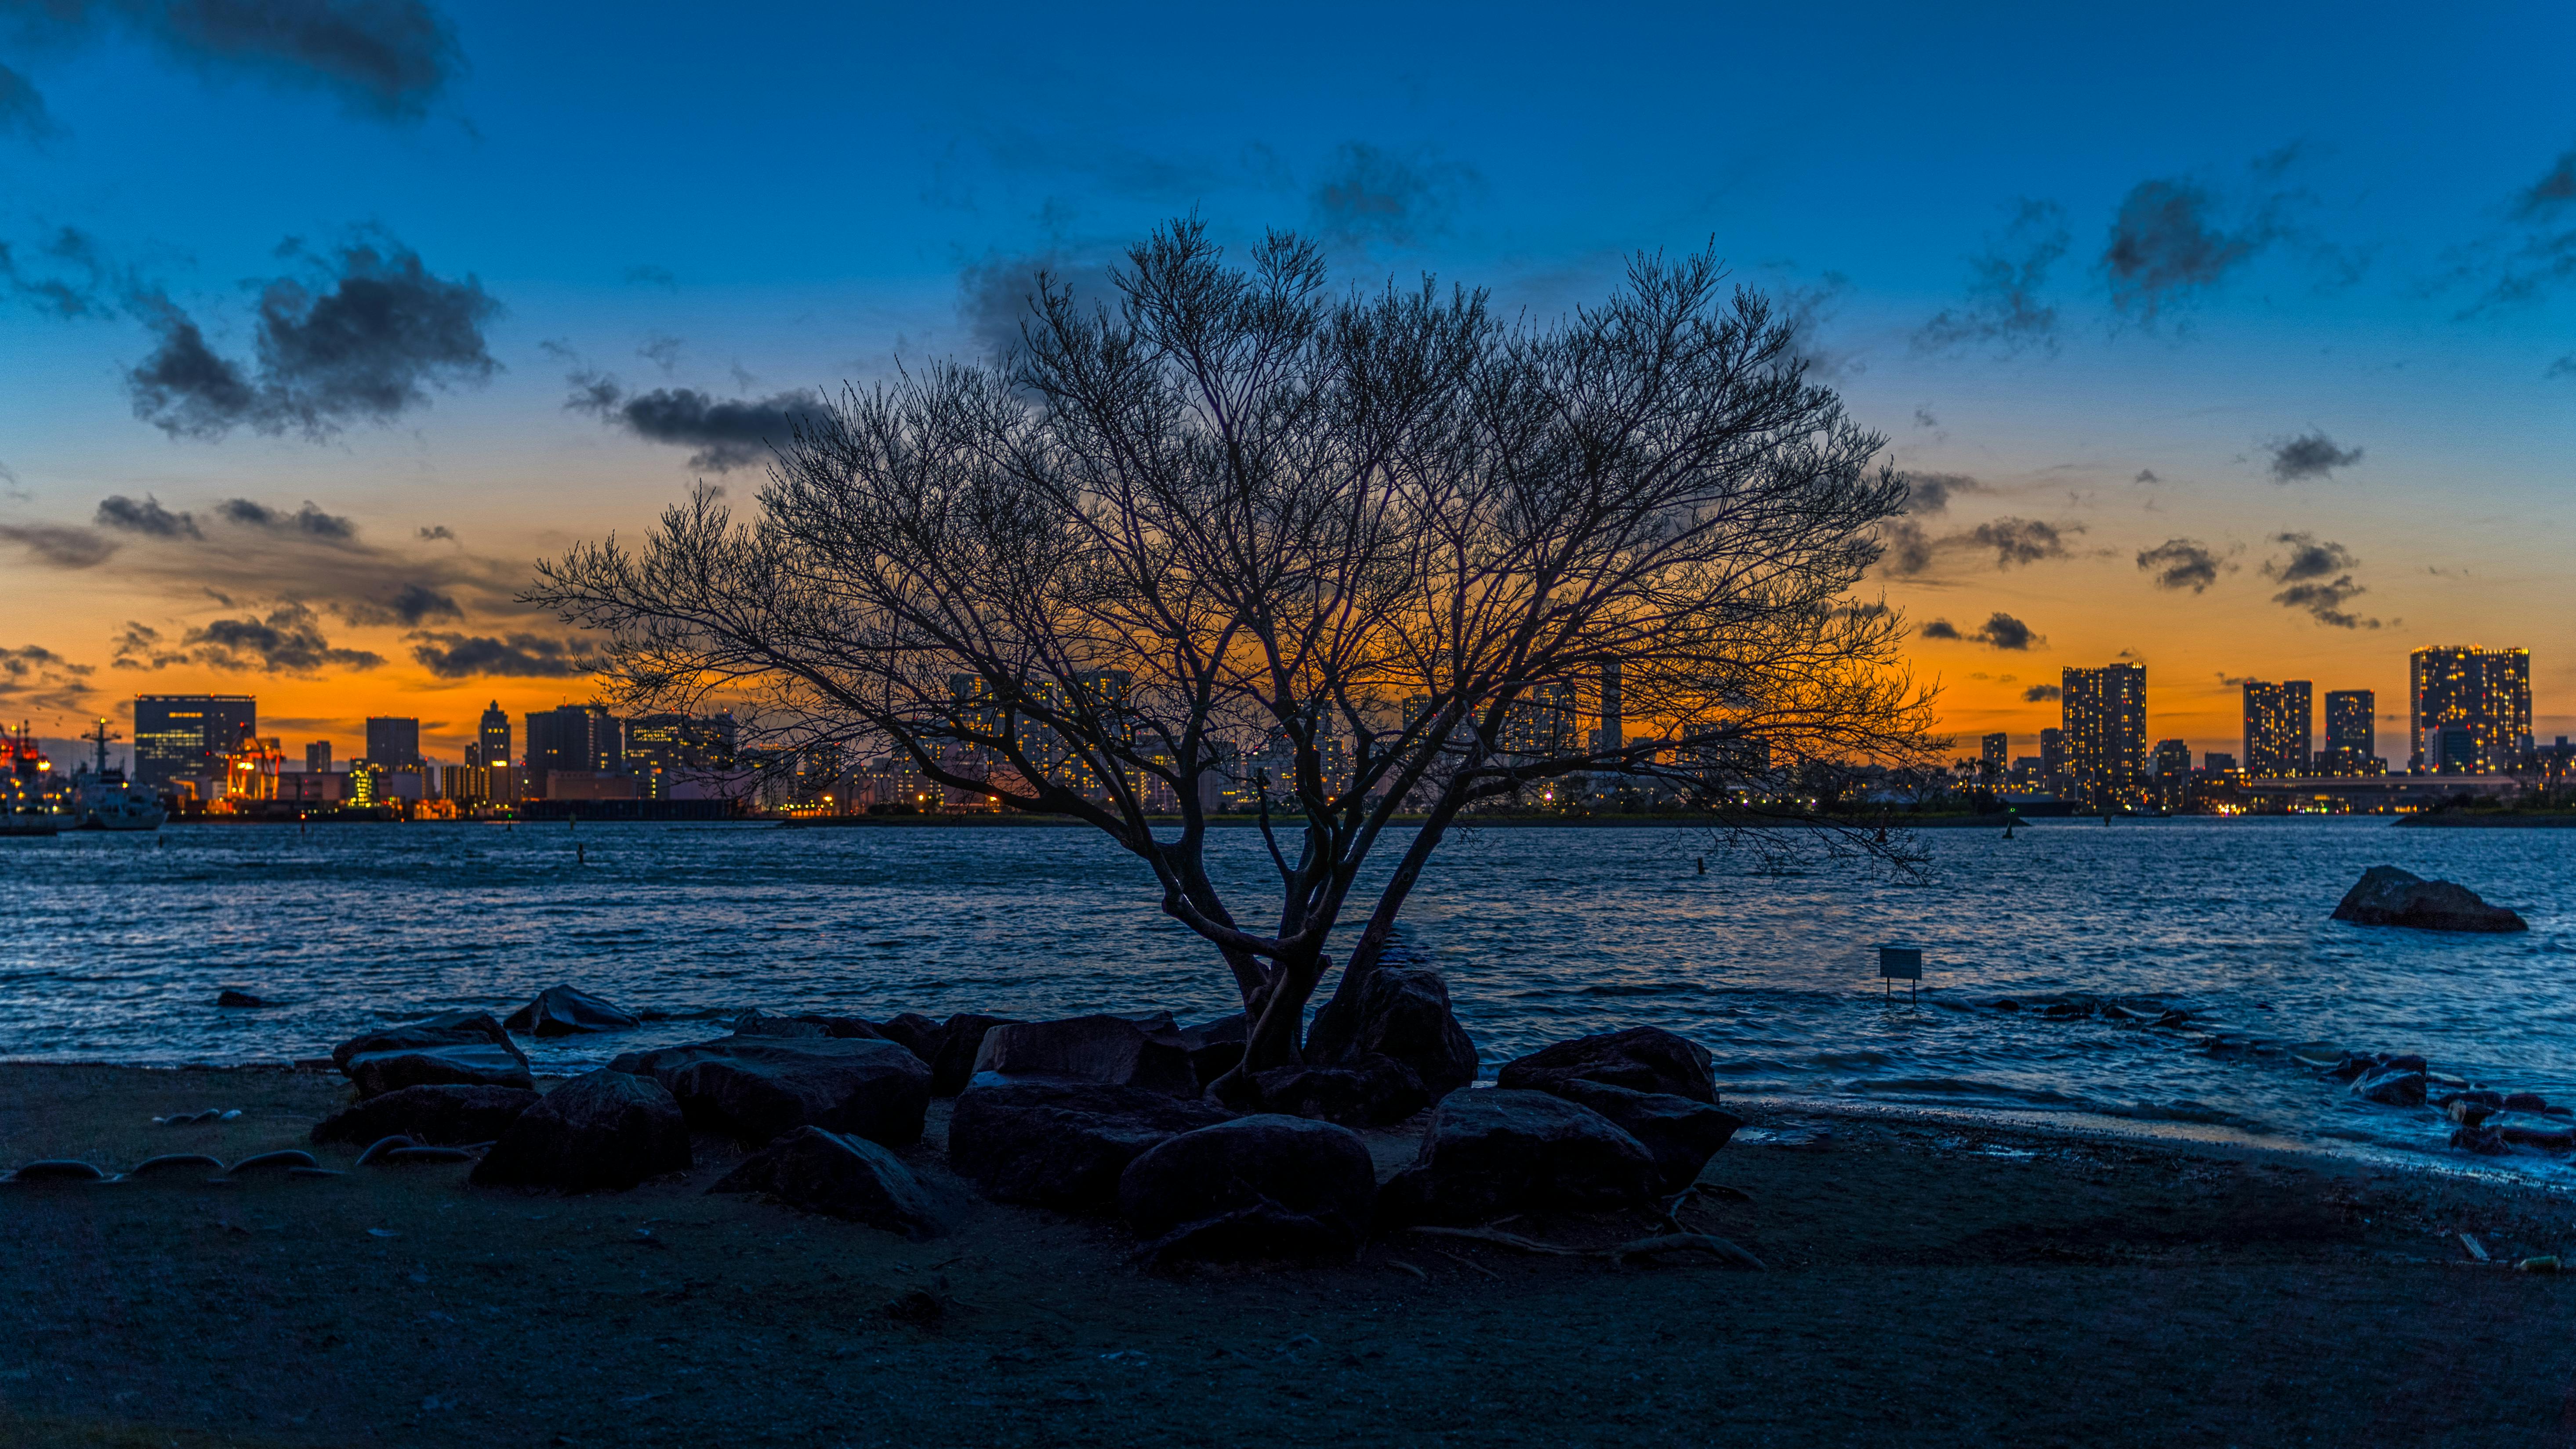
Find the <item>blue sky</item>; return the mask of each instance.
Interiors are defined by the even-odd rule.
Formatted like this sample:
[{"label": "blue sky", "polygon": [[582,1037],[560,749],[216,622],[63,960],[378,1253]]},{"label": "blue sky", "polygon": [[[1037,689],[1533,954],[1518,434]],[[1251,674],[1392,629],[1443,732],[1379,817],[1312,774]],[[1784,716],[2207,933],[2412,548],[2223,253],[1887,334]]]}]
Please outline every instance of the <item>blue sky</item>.
[{"label": "blue sky", "polygon": [[[1155,220],[1194,209],[1236,239],[1273,225],[1319,232],[1354,280],[1435,271],[1544,314],[1602,294],[1631,250],[1711,246],[1801,319],[1810,355],[1909,468],[1952,480],[1876,589],[1960,637],[1918,641],[1954,727],[2035,732],[2054,706],[2023,697],[2064,665],[2148,658],[2155,731],[2225,748],[2235,675],[2376,687],[2399,710],[2406,648],[2463,639],[2532,646],[2545,734],[2576,717],[2562,510],[2576,397],[2576,198],[2551,189],[2576,141],[2576,12],[2538,5],[2458,15],[2389,8],[1837,8],[1124,10],[485,5],[369,0],[276,7],[330,24],[226,32],[196,0],[1,7],[0,213],[12,267],[0,308],[0,577],[16,597],[0,706],[69,717],[142,688],[249,687],[315,734],[351,735],[366,712],[422,713],[460,736],[483,697],[531,707],[583,692],[561,632],[508,599],[528,560],[579,537],[635,527],[728,453],[696,435],[789,393],[987,344],[1025,268],[1041,258],[1088,278]],[[289,279],[287,341],[321,346],[309,307],[364,271],[417,261],[415,298],[451,330],[371,358],[384,397],[258,363],[262,289]],[[250,389],[175,436],[137,413],[176,316]],[[151,498],[186,530],[100,512],[106,500]],[[578,380],[615,386],[605,406],[567,407]],[[340,533],[280,523],[309,501]]]}]

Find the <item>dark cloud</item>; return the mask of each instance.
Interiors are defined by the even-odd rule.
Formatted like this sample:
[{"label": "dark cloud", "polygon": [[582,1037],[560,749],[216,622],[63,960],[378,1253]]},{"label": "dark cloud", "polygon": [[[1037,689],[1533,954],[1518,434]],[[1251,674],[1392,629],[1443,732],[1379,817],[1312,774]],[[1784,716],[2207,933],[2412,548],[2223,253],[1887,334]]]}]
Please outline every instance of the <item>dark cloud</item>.
[{"label": "dark cloud", "polygon": [[2548,172],[2520,194],[2514,209],[2516,220],[2546,220],[2576,200],[2576,148],[2561,154]]},{"label": "dark cloud", "polygon": [[2141,469],[2133,478],[2133,483],[2146,484],[2158,483],[2162,481],[2159,476],[2152,469]]},{"label": "dark cloud", "polygon": [[1883,548],[1881,567],[1889,575],[1903,577],[1920,575],[1929,571],[1933,563],[1935,543],[1920,525],[1907,518],[1893,518],[1883,522],[1879,529]]},{"label": "dark cloud", "polygon": [[1937,473],[1918,473],[1908,475],[1907,513],[1919,515],[1946,511],[1951,500],[1958,495],[1978,493],[1988,491],[1978,479],[1968,475]]},{"label": "dark cloud", "polygon": [[258,303],[256,374],[214,352],[194,320],[164,297],[146,297],[142,303],[161,345],[127,376],[136,415],[175,436],[216,438],[241,425],[271,436],[295,431],[319,441],[355,421],[387,423],[428,400],[427,388],[485,381],[499,367],[487,350],[483,328],[501,309],[471,275],[458,282],[431,275],[417,254],[386,238],[347,245],[333,261],[314,260],[311,278],[280,277],[265,284]]},{"label": "dark cloud", "polygon": [[2072,243],[2062,208],[2051,202],[2024,199],[2003,235],[1989,239],[1986,250],[1972,258],[1965,304],[1943,310],[1918,329],[1913,342],[1918,351],[1939,351],[1966,346],[1990,346],[2009,354],[2033,346],[2055,347],[2056,309],[2040,300],[2049,272]]},{"label": "dark cloud", "polygon": [[670,388],[629,395],[613,377],[577,372],[567,379],[573,391],[564,404],[567,409],[591,413],[648,441],[697,449],[688,461],[692,468],[721,472],[755,463],[764,457],[769,446],[786,444],[801,416],[817,409],[821,401],[811,392],[791,391],[760,399],[722,399],[691,388]]},{"label": "dark cloud", "polygon": [[1916,407],[1913,416],[1914,425],[1923,428],[1938,428],[1939,420],[1931,411],[1928,405]]},{"label": "dark cloud", "polygon": [[333,647],[322,632],[319,617],[305,604],[288,600],[264,616],[216,620],[185,632],[176,645],[165,646],[158,631],[138,622],[129,623],[115,641],[113,664],[120,668],[156,670],[181,665],[225,671],[310,675],[326,670],[368,670],[384,664],[383,657],[369,651]]},{"label": "dark cloud", "polygon": [[2576,353],[2571,353],[2555,360],[2544,372],[2544,377],[2552,380],[2564,377],[2576,377]]},{"label": "dark cloud", "polygon": [[[2100,260],[2115,308],[2153,324],[2161,313],[2217,286],[2228,275],[2289,234],[2281,217],[2298,194],[2273,191],[2232,221],[2212,191],[2185,179],[2154,179],[2138,183],[2122,201]],[[2259,180],[2275,180],[2294,158],[2294,147],[2257,161],[2252,169]]]},{"label": "dark cloud", "polygon": [[63,319],[104,318],[119,312],[118,292],[135,290],[130,276],[121,276],[91,235],[66,225],[55,229],[29,250],[0,241],[0,290],[39,312]]},{"label": "dark cloud", "polygon": [[2156,586],[2170,590],[2188,589],[2199,594],[2216,581],[2221,565],[2219,556],[2197,540],[2176,538],[2136,554],[2138,569],[2153,574]]},{"label": "dark cloud", "polygon": [[1818,382],[1856,376],[1866,370],[1857,353],[1827,342],[1823,331],[1839,313],[1854,284],[1842,273],[1826,272],[1817,284],[1788,283],[1777,288],[1776,322],[1788,331],[1787,357]]},{"label": "dark cloud", "polygon": [[95,522],[102,527],[149,537],[203,539],[203,534],[193,514],[168,510],[150,495],[139,502],[123,495],[113,495],[103,500],[96,511]]},{"label": "dark cloud", "polygon": [[2289,609],[2307,612],[2321,624],[2344,629],[2380,628],[2381,620],[2361,617],[2345,608],[2350,601],[2367,590],[2356,582],[2349,571],[2360,562],[2344,546],[2303,533],[2286,533],[2275,536],[2274,542],[2287,548],[2285,555],[2266,562],[2263,573],[2286,586],[2271,599]]},{"label": "dark cloud", "polygon": [[2576,278],[2576,226],[2570,210],[2576,209],[2576,149],[2561,154],[2546,173],[2516,194],[2508,208],[2509,230],[2463,250],[2454,280],[2472,280],[2484,286],[2483,294],[2459,314],[2464,318],[2492,308],[2532,302],[2562,283]]},{"label": "dark cloud", "polygon": [[219,503],[213,512],[224,521],[244,527],[278,533],[292,533],[328,543],[354,543],[357,535],[356,525],[348,517],[331,515],[309,500],[291,514],[245,498],[232,498]]},{"label": "dark cloud", "polygon": [[39,139],[52,135],[56,129],[41,95],[24,75],[6,66],[0,66],[0,134],[13,132],[30,138]]},{"label": "dark cloud", "polygon": [[1465,200],[1483,185],[1474,167],[1418,155],[1409,158],[1364,142],[1348,141],[1337,148],[1309,197],[1317,230],[1327,237],[1350,246],[1381,242],[1403,247],[1447,233]]},{"label": "dark cloud", "polygon": [[417,537],[423,541],[445,541],[452,542],[458,540],[455,532],[446,525],[435,525],[418,528]]},{"label": "dark cloud", "polygon": [[94,671],[91,666],[73,663],[41,646],[28,645],[15,648],[0,648],[0,707],[15,710],[57,711],[68,713],[85,712],[92,691],[88,681]]},{"label": "dark cloud", "polygon": [[600,663],[594,649],[586,641],[516,633],[500,638],[431,632],[414,636],[423,641],[413,651],[417,661],[441,678],[497,677],[564,678],[591,674]]},{"label": "dark cloud", "polygon": [[82,41],[114,27],[145,38],[182,61],[214,74],[245,74],[287,86],[318,89],[339,98],[351,111],[390,120],[417,119],[463,69],[454,35],[442,15],[423,0],[47,0],[18,8],[25,34],[58,41]]},{"label": "dark cloud", "polygon": [[683,339],[669,334],[656,333],[649,336],[636,350],[638,356],[652,362],[666,375],[674,371],[685,344]]},{"label": "dark cloud", "polygon": [[994,254],[960,269],[957,314],[979,352],[1000,361],[1016,356],[1023,344],[1023,324],[1034,317],[1033,305],[1042,277],[1047,285],[1070,294],[1083,305],[1115,305],[1120,297],[1116,282],[1120,258],[1108,248],[1067,246],[1014,255]]},{"label": "dark cloud", "polygon": [[2026,651],[2035,643],[2045,643],[2025,622],[1998,610],[1991,614],[1988,620],[1973,631],[1965,633],[1945,620],[1936,619],[1923,626],[1920,632],[1926,638],[1980,643],[2003,651]]},{"label": "dark cloud", "polygon": [[2262,445],[2270,456],[2268,470],[2275,481],[2285,483],[2308,478],[2329,478],[2335,469],[2359,463],[2365,454],[2361,448],[2341,449],[2322,430],[2290,437],[2276,438]]},{"label": "dark cloud", "polygon": [[2007,517],[1979,525],[1964,536],[1978,548],[1994,550],[1998,566],[2003,567],[2065,557],[2067,550],[2059,528],[2041,521]]},{"label": "dark cloud", "polygon": [[2027,687],[2023,695],[2024,701],[2034,703],[2058,700],[2062,697],[2062,687],[2054,685],[2039,684]]},{"label": "dark cloud", "polygon": [[464,610],[454,598],[420,582],[406,582],[391,589],[379,598],[348,601],[335,605],[335,611],[353,625],[399,625],[410,629],[432,620],[465,618]]},{"label": "dark cloud", "polygon": [[118,544],[90,529],[54,524],[0,525],[0,540],[21,545],[35,561],[58,568],[73,569],[89,568],[104,562],[118,550]]},{"label": "dark cloud", "polygon": [[676,277],[668,268],[652,265],[637,265],[628,268],[624,275],[625,282],[630,285],[652,286],[668,291],[677,291]]}]

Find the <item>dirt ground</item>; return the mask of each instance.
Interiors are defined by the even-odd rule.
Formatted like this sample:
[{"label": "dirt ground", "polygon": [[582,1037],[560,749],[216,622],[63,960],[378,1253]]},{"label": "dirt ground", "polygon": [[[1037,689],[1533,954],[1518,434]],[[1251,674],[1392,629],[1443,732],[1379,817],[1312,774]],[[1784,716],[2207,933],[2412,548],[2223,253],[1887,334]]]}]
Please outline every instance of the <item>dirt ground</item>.
[{"label": "dirt ground", "polygon": [[[2576,1278],[2515,1272],[2513,1259],[2576,1250],[2576,1216],[2564,1198],[2534,1189],[2297,1156],[2028,1134],[1882,1116],[1751,1114],[1786,1140],[1730,1145],[1704,1177],[1749,1197],[1684,1211],[1766,1261],[1762,1273],[1684,1261],[1628,1267],[1397,1233],[1345,1265],[1140,1268],[1116,1224],[972,1203],[941,1167],[942,1103],[916,1165],[960,1194],[957,1231],[925,1244],[703,1190],[739,1153],[706,1139],[687,1178],[586,1198],[467,1188],[461,1167],[373,1168],[330,1180],[0,1189],[0,1443],[32,1445],[1338,1445],[2576,1445]],[[0,1163],[67,1155],[121,1168],[157,1151],[202,1150],[227,1159],[293,1144],[347,1092],[326,1074],[0,1066]],[[1643,1214],[1618,1221],[1511,1221],[1508,1230],[1562,1243],[1616,1242],[1651,1226]],[[209,1105],[244,1110],[232,1124],[164,1130],[150,1116]],[[1410,1158],[1412,1132],[1376,1136],[1382,1166]],[[2474,1263],[2463,1230],[2498,1261]]]}]

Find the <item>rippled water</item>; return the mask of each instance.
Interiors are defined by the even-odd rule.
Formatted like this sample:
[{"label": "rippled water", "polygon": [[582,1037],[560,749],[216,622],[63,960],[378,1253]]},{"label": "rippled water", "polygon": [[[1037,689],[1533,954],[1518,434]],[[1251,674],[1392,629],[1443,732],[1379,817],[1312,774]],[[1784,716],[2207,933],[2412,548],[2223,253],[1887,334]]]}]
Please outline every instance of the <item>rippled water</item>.
[{"label": "rippled water", "polygon": [[[2059,990],[2160,997],[2278,1039],[2424,1053],[2443,1071],[2576,1100],[2576,831],[2396,830],[2383,820],[2180,820],[1926,833],[1933,879],[1909,886],[1850,872],[1757,875],[1690,829],[1485,829],[1446,846],[1409,913],[1407,948],[1447,970],[1459,1011],[1491,1065],[1553,1038],[1633,1024],[1666,1025],[1708,1045],[1734,1089],[2094,1111],[2424,1147],[2441,1139],[2433,1117],[2360,1105],[2279,1059],[2213,1060],[2167,1032],[1993,1012],[1996,997]],[[507,1012],[545,985],[568,980],[629,1007],[684,1013],[763,1007],[1049,1015],[1164,1007],[1188,1020],[1232,1010],[1229,979],[1210,950],[1159,915],[1144,871],[1088,830],[1043,827],[786,830],[757,825],[175,827],[157,834],[0,841],[0,1056],[163,1063],[310,1057],[370,1024],[463,1005]],[[2526,936],[2456,936],[2344,926],[2326,915],[2361,870],[2380,861],[2463,882],[2532,921]],[[539,1065],[596,1061],[633,1043],[703,1035],[703,1019],[533,1048]],[[1888,941],[1924,947],[1929,966],[1920,1008],[1883,998],[1872,949]],[[1223,870],[1248,882],[1263,864],[1255,834],[1220,833]],[[261,1012],[213,1008],[226,985],[287,1003]]]}]

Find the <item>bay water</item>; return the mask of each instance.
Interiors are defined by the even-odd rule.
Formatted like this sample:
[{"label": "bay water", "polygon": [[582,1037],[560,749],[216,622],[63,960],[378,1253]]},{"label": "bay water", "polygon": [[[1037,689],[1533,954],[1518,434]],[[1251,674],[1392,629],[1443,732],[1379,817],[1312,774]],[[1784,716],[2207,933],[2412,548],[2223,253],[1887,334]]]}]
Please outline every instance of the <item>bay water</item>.
[{"label": "bay water", "polygon": [[[1475,829],[1446,843],[1406,914],[1402,953],[1440,967],[1488,1068],[1553,1039],[1634,1025],[1669,1027],[1709,1048],[1726,1090],[2118,1116],[2441,1154],[2446,1125],[2432,1114],[2368,1106],[2278,1054],[2210,1054],[2176,1032],[1994,1009],[1996,1000],[2068,992],[2156,999],[2264,1038],[2424,1054],[2441,1072],[2576,1101],[2576,831],[2396,828],[2388,819],[2183,819],[1921,832],[1931,862],[1919,880],[1835,864],[1784,871],[1691,827]],[[539,1071],[580,1069],[633,1046],[702,1038],[738,1009],[1057,1015],[1168,1008],[1187,1023],[1234,1010],[1230,978],[1209,946],[1160,914],[1150,874],[1103,837],[1078,827],[911,825],[792,830],[769,824],[423,824],[326,827],[175,826],[156,833],[0,841],[0,1058],[173,1065],[310,1058],[375,1025],[457,1007],[506,1013],[558,981],[664,1017],[633,1033],[528,1043]],[[2530,920],[2526,935],[2454,935],[2343,925],[2327,915],[2364,868],[2382,862],[2463,883]],[[1215,833],[1216,872],[1250,922],[1269,866],[1256,830]],[[1877,979],[1881,944],[1921,947],[1927,967],[1919,1004]],[[280,1003],[257,1011],[214,1006],[228,986]],[[1372,882],[1402,847],[1384,846]]]}]

